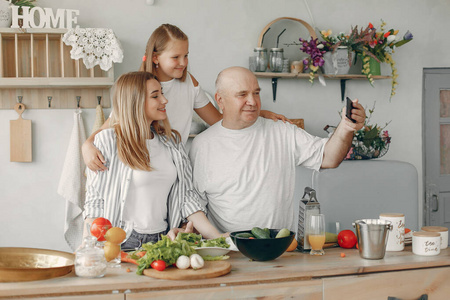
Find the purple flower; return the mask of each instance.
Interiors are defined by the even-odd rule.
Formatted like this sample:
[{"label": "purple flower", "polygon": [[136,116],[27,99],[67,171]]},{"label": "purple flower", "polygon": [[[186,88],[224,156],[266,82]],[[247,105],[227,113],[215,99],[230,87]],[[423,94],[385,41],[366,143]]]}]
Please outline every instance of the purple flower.
[{"label": "purple flower", "polygon": [[408,30],[405,34],[403,38],[405,40],[412,40],[413,38],[413,34]]}]

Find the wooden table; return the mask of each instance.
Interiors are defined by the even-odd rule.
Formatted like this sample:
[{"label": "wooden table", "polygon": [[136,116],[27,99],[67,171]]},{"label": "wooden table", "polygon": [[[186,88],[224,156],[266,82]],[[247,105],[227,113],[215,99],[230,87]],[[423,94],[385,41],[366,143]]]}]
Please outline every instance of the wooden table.
[{"label": "wooden table", "polygon": [[[0,283],[0,299],[22,298],[63,299],[71,300],[82,299],[113,299],[128,300],[153,298],[160,299],[225,299],[262,297],[316,299],[386,299],[390,295],[403,299],[416,299],[423,294],[428,294],[429,299],[448,299],[450,292],[450,248],[442,251],[440,255],[427,257],[412,255],[411,246],[407,246],[403,252],[387,252],[385,258],[380,260],[367,260],[360,258],[358,250],[337,248],[327,249],[325,256],[312,256],[298,252],[285,253],[277,259],[269,262],[259,262],[251,261],[238,252],[233,252],[229,261],[232,265],[231,273],[221,277],[195,281],[175,281],[155,279],[135,274],[136,266],[123,263],[121,268],[109,269],[105,277],[96,279],[77,278],[73,272],[65,276],[53,279],[32,282]],[[125,272],[128,267],[133,272]],[[341,252],[347,256],[341,257]]]}]

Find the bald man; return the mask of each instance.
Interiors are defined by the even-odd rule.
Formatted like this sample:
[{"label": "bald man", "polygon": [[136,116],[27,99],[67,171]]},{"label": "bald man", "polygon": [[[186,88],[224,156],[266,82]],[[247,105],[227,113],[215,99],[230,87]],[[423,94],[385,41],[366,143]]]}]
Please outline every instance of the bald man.
[{"label": "bald man", "polygon": [[223,112],[223,120],[216,123],[195,138],[190,151],[190,157],[193,164],[194,185],[208,209],[208,218],[221,232],[228,232],[251,229],[255,226],[273,228],[288,228],[295,231],[295,211],[293,201],[296,165],[318,170],[322,168],[337,168],[351,147],[354,131],[363,128],[365,117],[364,108],[354,99],[353,104],[352,116],[356,123],[346,118],[344,108],[341,121],[331,138],[321,138],[313,136],[293,124],[278,122],[258,117],[261,107],[259,83],[253,73],[243,67],[231,67],[220,72],[216,81],[216,90],[215,99]]}]

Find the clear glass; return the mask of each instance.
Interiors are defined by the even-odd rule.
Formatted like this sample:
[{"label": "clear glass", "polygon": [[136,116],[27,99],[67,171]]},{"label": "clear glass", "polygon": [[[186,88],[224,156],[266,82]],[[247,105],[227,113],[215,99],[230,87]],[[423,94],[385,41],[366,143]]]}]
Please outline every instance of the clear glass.
[{"label": "clear glass", "polygon": [[440,117],[442,118],[446,118],[450,117],[450,90],[440,90]]},{"label": "clear glass", "polygon": [[84,246],[76,251],[75,266],[75,272],[77,276],[82,277],[91,278],[102,277],[106,274],[107,263],[105,258],[103,249],[97,246],[97,239],[92,236],[87,236],[84,240]]},{"label": "clear glass", "polygon": [[440,174],[445,175],[446,175],[450,174],[450,125],[446,124],[441,124],[440,127]]},{"label": "clear glass", "polygon": [[[126,242],[127,238],[128,239],[132,232],[134,224],[132,221],[120,221],[119,223],[119,227],[125,231],[126,235],[125,239],[122,241],[120,246],[120,248],[122,244]],[[121,251],[120,251],[117,257],[108,262],[108,267],[115,268],[120,267],[121,265]]]},{"label": "clear glass", "polygon": [[[450,174],[450,127],[449,123],[445,124],[442,119],[440,122],[440,174],[445,175]],[[450,90],[440,90],[440,118],[450,118]]]},{"label": "clear glass", "polygon": [[257,69],[257,57],[255,56],[250,56],[249,59],[249,70],[253,72],[255,72]]},{"label": "clear glass", "polygon": [[254,55],[256,58],[256,72],[265,72],[267,68],[268,63],[267,50],[266,48],[255,48],[254,51]]},{"label": "clear glass", "polygon": [[269,60],[270,64],[270,70],[273,72],[281,72],[283,68],[283,62],[284,58],[283,49],[281,48],[275,48],[270,50],[270,56]]},{"label": "clear glass", "polygon": [[310,254],[313,255],[324,255],[323,245],[325,244],[325,219],[323,214],[314,214],[310,216],[307,226],[306,232],[311,249]]}]

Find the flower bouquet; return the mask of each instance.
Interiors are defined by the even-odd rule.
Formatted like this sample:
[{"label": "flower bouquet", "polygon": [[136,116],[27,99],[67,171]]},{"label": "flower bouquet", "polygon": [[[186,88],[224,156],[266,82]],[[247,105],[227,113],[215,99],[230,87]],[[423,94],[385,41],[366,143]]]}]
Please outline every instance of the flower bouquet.
[{"label": "flower bouquet", "polygon": [[398,30],[391,29],[386,31],[385,28],[386,24],[383,20],[378,31],[371,22],[365,29],[358,30],[358,26],[353,28],[348,38],[349,47],[354,51],[362,58],[363,66],[362,72],[366,75],[372,86],[373,84],[373,71],[371,67],[370,60],[373,59],[377,62],[385,62],[390,64],[392,72],[392,79],[391,98],[395,93],[395,88],[398,84],[396,80],[398,76],[394,61],[391,54],[394,53],[396,47],[400,47],[413,39],[413,36],[411,32],[407,31],[401,39],[397,38]]},{"label": "flower bouquet", "polygon": [[312,36],[309,41],[305,40],[306,39],[299,38],[300,43],[301,41],[301,46],[300,50],[309,55],[309,57],[303,59],[304,69],[306,72],[309,68],[309,73],[310,77],[309,81],[312,83],[314,82],[315,75],[320,67],[324,64],[323,54],[326,52],[323,48],[324,48],[324,44],[318,41],[318,38],[314,39]]},{"label": "flower bouquet", "polygon": [[377,126],[377,124],[373,125],[369,124],[371,117],[374,111],[375,103],[373,108],[369,110],[369,114],[366,118],[365,126],[361,129],[355,132],[351,147],[345,159],[346,160],[357,160],[366,159],[379,158],[385,155],[389,149],[389,145],[391,142],[391,138],[387,130],[384,130],[390,122],[386,123],[384,127]]}]

